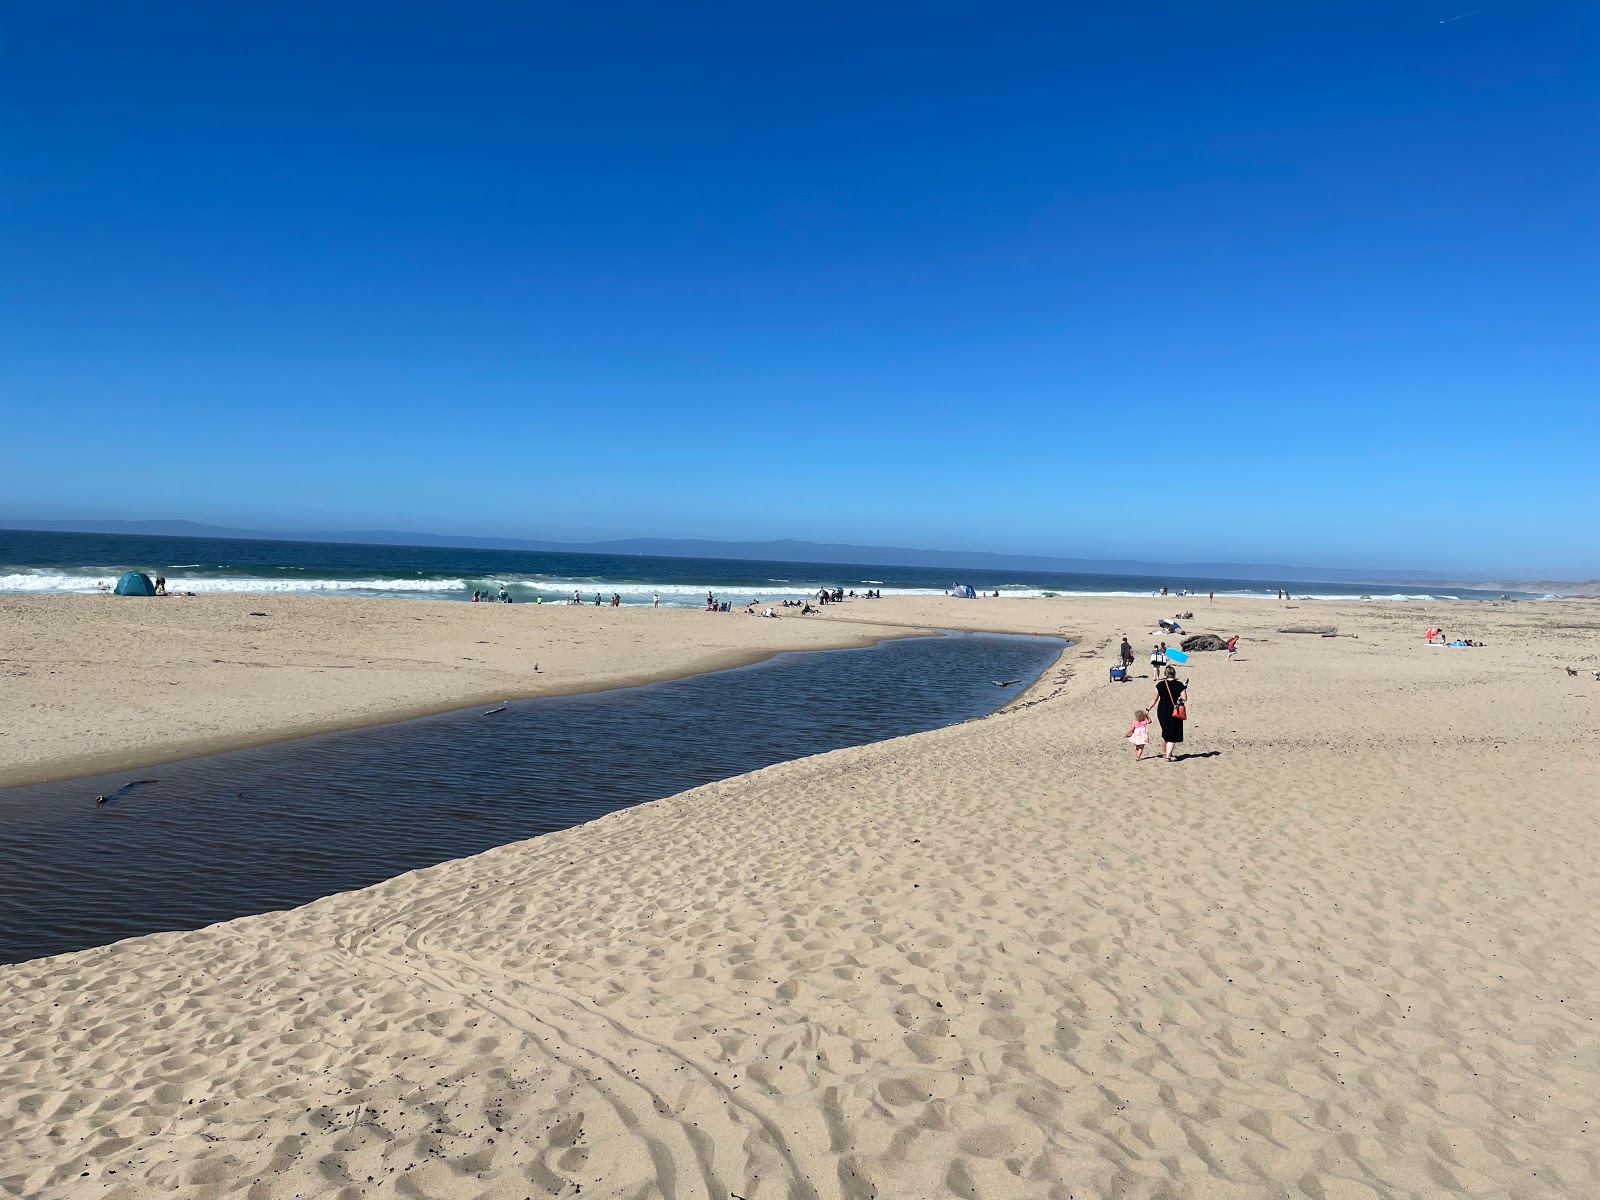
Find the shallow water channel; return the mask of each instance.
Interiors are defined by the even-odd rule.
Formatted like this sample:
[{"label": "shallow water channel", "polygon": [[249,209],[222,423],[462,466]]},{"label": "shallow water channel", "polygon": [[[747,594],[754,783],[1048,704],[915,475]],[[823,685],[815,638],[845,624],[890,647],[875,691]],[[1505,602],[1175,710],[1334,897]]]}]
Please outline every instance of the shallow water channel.
[{"label": "shallow water channel", "polygon": [[488,706],[372,728],[333,733],[113,774],[0,790],[0,963],[92,947],[154,931],[189,929],[246,914],[276,910],[592,819],[618,809],[791,759],[953,724],[994,711],[1030,685],[1067,644],[1059,639],[985,634],[949,634],[883,642],[867,648],[785,654],[752,666],[613,691],[508,702],[504,711],[487,715]]}]

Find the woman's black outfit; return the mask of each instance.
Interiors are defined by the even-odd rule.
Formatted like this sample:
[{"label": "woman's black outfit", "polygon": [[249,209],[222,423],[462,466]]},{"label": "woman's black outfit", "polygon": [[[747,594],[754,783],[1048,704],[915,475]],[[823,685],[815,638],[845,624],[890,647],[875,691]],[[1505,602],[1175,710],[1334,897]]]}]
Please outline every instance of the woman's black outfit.
[{"label": "woman's black outfit", "polygon": [[1162,679],[1156,684],[1157,698],[1156,714],[1164,743],[1183,743],[1184,722],[1175,718],[1173,714],[1176,706],[1184,700],[1187,683],[1174,679]]}]

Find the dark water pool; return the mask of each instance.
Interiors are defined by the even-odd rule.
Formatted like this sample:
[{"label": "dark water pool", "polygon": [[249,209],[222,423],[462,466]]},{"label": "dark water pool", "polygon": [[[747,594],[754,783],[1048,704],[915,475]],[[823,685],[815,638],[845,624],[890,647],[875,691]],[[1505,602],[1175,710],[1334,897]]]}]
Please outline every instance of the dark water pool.
[{"label": "dark water pool", "polygon": [[0,963],[71,951],[154,931],[190,929],[237,916],[294,906],[429,865],[586,821],[615,810],[782,761],[956,723],[991,712],[1031,683],[1067,644],[1055,638],[954,634],[884,642],[868,648],[783,655],[755,666],[610,692],[512,702],[494,716],[475,709],[368,729],[323,735],[116,774],[0,790]]}]

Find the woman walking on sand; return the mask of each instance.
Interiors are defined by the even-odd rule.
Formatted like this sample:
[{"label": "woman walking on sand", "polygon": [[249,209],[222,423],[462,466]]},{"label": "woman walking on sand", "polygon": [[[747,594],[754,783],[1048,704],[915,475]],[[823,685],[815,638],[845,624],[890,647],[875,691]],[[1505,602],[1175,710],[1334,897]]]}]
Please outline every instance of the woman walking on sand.
[{"label": "woman walking on sand", "polygon": [[1168,665],[1159,675],[1149,708],[1154,710],[1159,724],[1164,745],[1163,756],[1169,762],[1174,761],[1175,747],[1183,742],[1184,724],[1186,717],[1186,682],[1177,680],[1175,667]]}]

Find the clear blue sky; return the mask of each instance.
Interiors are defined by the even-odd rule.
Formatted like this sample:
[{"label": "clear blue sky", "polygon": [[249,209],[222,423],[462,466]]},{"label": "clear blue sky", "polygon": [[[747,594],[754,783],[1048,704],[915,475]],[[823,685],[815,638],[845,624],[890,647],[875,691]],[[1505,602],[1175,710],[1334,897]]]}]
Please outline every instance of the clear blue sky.
[{"label": "clear blue sky", "polygon": [[274,528],[391,528],[580,539],[637,535],[800,538],[1021,552],[1600,574],[1600,7],[1584,0],[1069,4],[68,4],[15,0],[0,17],[0,517],[170,517]]}]

